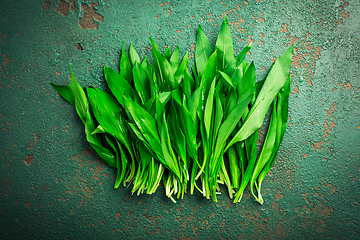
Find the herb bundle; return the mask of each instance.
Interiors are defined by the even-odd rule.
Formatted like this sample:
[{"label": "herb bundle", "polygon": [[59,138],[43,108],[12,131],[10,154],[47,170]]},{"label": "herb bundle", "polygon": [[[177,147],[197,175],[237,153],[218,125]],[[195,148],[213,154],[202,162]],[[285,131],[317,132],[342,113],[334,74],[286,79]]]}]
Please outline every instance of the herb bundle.
[{"label": "herb bundle", "polygon": [[[256,82],[255,65],[246,61],[245,56],[251,48],[251,44],[246,47],[235,58],[229,25],[225,17],[218,36],[214,50],[200,26],[197,33],[195,53],[195,67],[188,69],[188,52],[180,63],[178,46],[172,54],[169,47],[161,54],[156,44],[151,38],[153,65],[146,57],[141,61],[135,49],[131,43],[128,57],[123,47],[120,62],[120,73],[104,65],[104,75],[112,94],[94,87],[81,88],[71,69],[71,85],[58,85],[51,83],[61,96],[74,106],[85,127],[86,139],[108,166],[118,168],[114,188],[133,182],[132,192],[153,194],[162,180],[167,196],[175,202],[174,196],[181,199],[189,186],[191,195],[196,189],[207,198],[216,201],[220,189],[218,184],[226,184],[230,198],[234,198],[234,203],[239,202],[248,184],[252,194],[258,202],[262,204],[261,187],[264,178],[272,166],[274,162],[287,125],[290,84],[289,73],[293,49],[293,45],[276,60],[266,79]],[[269,128],[259,156],[257,152],[258,131],[271,104],[273,105]]]}]

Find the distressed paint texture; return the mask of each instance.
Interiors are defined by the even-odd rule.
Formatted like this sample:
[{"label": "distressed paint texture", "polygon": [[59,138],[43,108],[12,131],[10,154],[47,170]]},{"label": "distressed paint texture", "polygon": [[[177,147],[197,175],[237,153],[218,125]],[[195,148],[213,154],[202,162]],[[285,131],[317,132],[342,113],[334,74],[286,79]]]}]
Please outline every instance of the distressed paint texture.
[{"label": "distressed paint texture", "polygon": [[[360,8],[359,1],[332,0],[328,1],[213,1],[113,1],[26,1],[1,1],[0,52],[0,234],[4,239],[123,239],[129,237],[137,239],[230,239],[241,238],[260,239],[318,239],[359,238],[360,150],[359,144],[360,128],[360,58]],[[116,170],[107,167],[86,142],[82,124],[73,107],[58,95],[48,81],[66,85],[70,82],[68,65],[70,61],[81,86],[91,85],[106,89],[102,70],[104,64],[117,69],[123,39],[127,51],[132,41],[142,59],[146,54],[151,58],[149,35],[155,39],[160,49],[170,46],[172,50],[179,44],[181,56],[188,50],[190,59],[194,63],[194,57],[197,25],[201,25],[214,46],[223,16],[228,16],[235,50],[239,51],[252,41],[253,47],[246,59],[255,61],[258,80],[264,79],[275,59],[291,45],[295,44],[291,73],[291,90],[288,127],[275,164],[263,183],[264,206],[256,203],[247,190],[241,203],[232,205],[224,187],[218,203],[206,200],[197,193],[193,197],[188,194],[176,204],[166,198],[162,186],[153,196],[130,195],[130,188],[113,189]],[[265,129],[260,132],[264,138]]]}]

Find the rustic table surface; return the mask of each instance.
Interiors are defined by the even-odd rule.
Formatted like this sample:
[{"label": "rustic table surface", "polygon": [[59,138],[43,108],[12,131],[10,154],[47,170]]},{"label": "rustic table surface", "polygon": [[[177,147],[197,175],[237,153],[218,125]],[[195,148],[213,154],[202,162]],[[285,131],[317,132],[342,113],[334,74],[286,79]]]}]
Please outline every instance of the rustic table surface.
[{"label": "rustic table surface", "polygon": [[[165,1],[67,0],[17,1],[0,1],[0,132],[0,234],[2,239],[122,239],[126,238],[145,239],[292,239],[359,238],[360,208],[359,204],[360,156],[360,79],[360,1],[322,0],[287,0],[221,1],[215,0]],[[224,187],[217,203],[205,199],[198,193],[186,196],[175,204],[166,197],[162,186],[154,195],[131,196],[131,187],[114,190],[115,169],[107,167],[86,142],[84,128],[73,107],[57,94],[49,83],[69,84],[69,61],[81,86],[91,85],[106,89],[103,73],[103,64],[118,70],[122,40],[127,51],[132,41],[141,58],[151,54],[149,36],[153,37],[162,51],[169,45],[172,50],[179,44],[181,59],[189,50],[189,58],[193,63],[197,28],[201,24],[213,46],[225,14],[229,20],[234,47],[238,52],[251,42],[253,47],[247,59],[255,62],[258,81],[266,76],[275,59],[294,43],[295,48],[291,70],[291,90],[288,127],[275,164],[263,183],[264,205],[257,204],[247,188],[242,202],[233,205]]]}]

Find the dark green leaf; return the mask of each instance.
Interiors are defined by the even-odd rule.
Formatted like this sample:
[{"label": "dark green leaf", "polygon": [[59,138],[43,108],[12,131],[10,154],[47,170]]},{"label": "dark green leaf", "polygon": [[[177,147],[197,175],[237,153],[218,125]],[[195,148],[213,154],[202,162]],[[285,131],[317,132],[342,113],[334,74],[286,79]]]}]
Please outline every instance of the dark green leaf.
[{"label": "dark green leaf", "polygon": [[131,83],[132,81],[132,77],[131,64],[127,55],[124,49],[124,41],[122,44],[122,52],[120,62],[120,75],[124,78],[125,78],[128,83]]},{"label": "dark green leaf", "polygon": [[157,125],[155,119],[144,109],[139,105],[131,100],[125,97],[124,98],[124,102],[125,106],[129,111],[131,115],[134,120],[136,125],[143,136],[152,148],[155,153],[158,154],[162,155],[162,150],[160,142],[160,138],[157,129]]},{"label": "dark green leaf", "polygon": [[142,101],[143,104],[148,101],[149,98],[150,100],[150,83],[147,75],[145,71],[138,61],[134,65],[133,69],[132,67],[132,71],[134,82],[135,88]]},{"label": "dark green leaf", "polygon": [[104,67],[104,73],[106,81],[109,87],[113,94],[116,98],[120,105],[124,106],[123,100],[123,96],[127,96],[126,97],[137,101],[135,102],[139,102],[137,94],[123,76],[117,73],[117,72],[112,69],[105,66]]},{"label": "dark green leaf", "polygon": [[75,101],[73,93],[70,86],[68,85],[57,85],[51,82],[50,83],[60,95],[72,105],[75,105]]}]

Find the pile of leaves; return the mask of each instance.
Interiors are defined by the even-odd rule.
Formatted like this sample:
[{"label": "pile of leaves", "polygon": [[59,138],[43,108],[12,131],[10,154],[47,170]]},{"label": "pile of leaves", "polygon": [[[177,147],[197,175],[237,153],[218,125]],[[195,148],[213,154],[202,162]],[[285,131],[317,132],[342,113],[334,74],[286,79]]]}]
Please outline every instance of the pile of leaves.
[{"label": "pile of leaves", "polygon": [[[175,202],[175,198],[181,198],[188,189],[192,195],[196,188],[204,197],[216,201],[220,189],[218,184],[226,184],[230,198],[234,198],[234,203],[239,202],[247,185],[258,202],[263,203],[261,192],[261,184],[274,162],[287,125],[290,84],[289,72],[293,50],[293,46],[276,60],[265,80],[256,81],[255,66],[253,62],[249,63],[244,59],[252,44],[246,46],[235,58],[229,25],[225,17],[218,36],[214,50],[200,26],[197,33],[195,53],[195,66],[191,67],[190,74],[187,52],[180,63],[178,46],[172,54],[169,47],[162,55],[151,37],[153,66],[146,57],[141,61],[132,43],[127,56],[123,47],[120,62],[120,73],[104,65],[104,75],[111,93],[94,87],[81,88],[71,69],[71,85],[58,85],[51,83],[61,96],[74,106],[85,127],[86,139],[108,166],[117,168],[115,187],[132,183],[132,192],[153,194],[162,180],[166,195]],[[257,151],[258,132],[271,105],[273,106],[267,134],[259,155]]]}]

